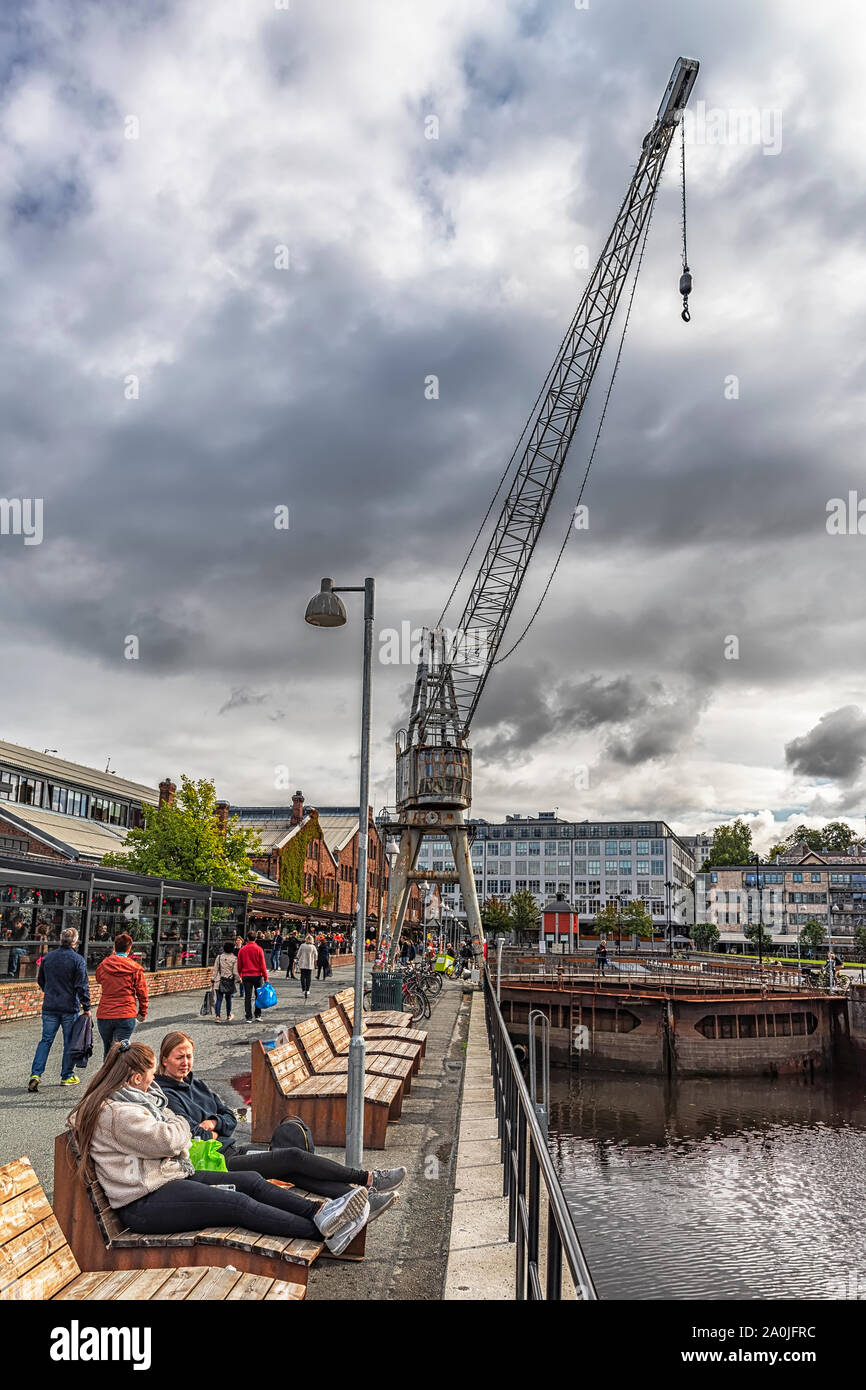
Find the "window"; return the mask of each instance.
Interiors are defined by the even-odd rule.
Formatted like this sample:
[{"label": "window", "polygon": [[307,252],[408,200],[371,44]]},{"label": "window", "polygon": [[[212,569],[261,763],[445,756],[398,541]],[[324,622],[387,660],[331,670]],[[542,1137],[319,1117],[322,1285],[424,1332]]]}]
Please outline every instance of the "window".
[{"label": "window", "polygon": [[591,856],[595,856],[600,854],[600,842],[595,840],[594,840],[587,843],[587,854]]},{"label": "window", "polygon": [[619,845],[619,851],[620,855],[625,855],[630,856],[632,849],[632,841],[621,841]]},{"label": "window", "polygon": [[529,846],[529,856],[539,856],[541,851],[541,846],[537,843],[531,843]]},{"label": "window", "polygon": [[489,880],[487,886],[488,895],[498,895],[499,891],[499,884],[497,880]]},{"label": "window", "polygon": [[487,851],[488,855],[488,858],[492,856],[498,856],[499,848],[498,844],[494,843],[488,843],[488,847]]},{"label": "window", "polygon": [[570,845],[568,841],[563,842],[559,842],[559,854],[570,854]]},{"label": "window", "polygon": [[600,859],[590,859],[587,866],[589,874],[600,874]]},{"label": "window", "polygon": [[548,897],[554,897],[556,892],[556,883],[553,881],[545,881],[545,895]]},{"label": "window", "polygon": [[651,874],[655,876],[663,876],[665,871],[664,860],[651,860]]},{"label": "window", "polygon": [[18,779],[17,796],[14,798],[19,804],[41,806],[43,781],[23,776]]},{"label": "window", "polygon": [[797,883],[802,883],[803,879],[803,874],[795,872],[793,875],[793,881]]},{"label": "window", "polygon": [[510,895],[511,891],[511,880],[500,880],[500,893],[504,895]]},{"label": "window", "polygon": [[560,881],[557,885],[557,893],[563,897],[567,898],[569,894],[569,883]]},{"label": "window", "polygon": [[556,855],[557,851],[557,845],[555,841],[548,841],[545,845],[545,856],[547,857]]},{"label": "window", "polygon": [[650,890],[650,885],[648,880],[639,880],[637,882],[637,895],[640,897],[645,898],[649,896]]},{"label": "window", "polygon": [[574,864],[575,871],[579,873],[586,873],[587,867],[587,861],[584,859],[575,859]]},{"label": "window", "polygon": [[502,843],[499,848],[500,857],[507,856],[511,856],[511,845],[507,843]]},{"label": "window", "polygon": [[638,840],[636,848],[636,853],[639,855],[649,855],[649,840]]},{"label": "window", "polygon": [[540,893],[540,880],[529,880],[529,890],[531,893],[538,894]]},{"label": "window", "polygon": [[632,864],[630,860],[620,860],[619,869],[620,874],[626,874],[630,875],[632,872]]},{"label": "window", "polygon": [[434,860],[432,866],[433,871],[439,870],[443,870],[444,864],[442,860]]},{"label": "window", "polygon": [[605,872],[609,874],[616,874],[618,870],[618,859],[605,859]]},{"label": "window", "polygon": [[665,907],[663,901],[659,899],[653,899],[651,906],[651,911],[653,916],[662,916],[665,912]]},{"label": "window", "polygon": [[608,855],[616,855],[617,851],[618,845],[616,840],[607,840],[605,843],[605,853]]},{"label": "window", "polygon": [[822,874],[819,872],[811,872],[811,882],[821,882],[822,878]]},{"label": "window", "polygon": [[527,879],[517,879],[515,882],[517,892],[526,891],[527,885]]},{"label": "window", "polygon": [[654,839],[651,843],[651,853],[654,855],[664,855],[664,844],[662,840],[658,839]]},{"label": "window", "polygon": [[569,859],[559,859],[557,862],[557,870],[560,875],[569,874],[571,866]]},{"label": "window", "polygon": [[649,861],[645,860],[638,859],[637,864],[637,873],[646,875],[650,874]]},{"label": "window", "polygon": [[655,832],[655,826],[651,824],[643,824],[638,827],[638,836],[652,836]]},{"label": "window", "polygon": [[515,853],[520,856],[526,856],[528,853],[528,844],[525,842],[517,842],[515,846]]},{"label": "window", "polygon": [[591,896],[598,897],[600,896],[601,888],[600,880],[588,880],[588,891]]},{"label": "window", "polygon": [[15,801],[19,777],[16,774],[0,769],[0,781],[11,784],[11,789],[0,790],[0,799]]}]

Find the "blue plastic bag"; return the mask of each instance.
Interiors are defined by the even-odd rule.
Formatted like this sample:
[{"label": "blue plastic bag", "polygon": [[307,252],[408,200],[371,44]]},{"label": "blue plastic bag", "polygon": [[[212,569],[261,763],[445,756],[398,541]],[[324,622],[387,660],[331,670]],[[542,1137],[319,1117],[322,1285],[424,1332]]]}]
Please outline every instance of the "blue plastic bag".
[{"label": "blue plastic bag", "polygon": [[256,1005],[259,1009],[266,1009],[275,1006],[278,1001],[276,991],[270,983],[266,982],[257,988],[255,997]]}]

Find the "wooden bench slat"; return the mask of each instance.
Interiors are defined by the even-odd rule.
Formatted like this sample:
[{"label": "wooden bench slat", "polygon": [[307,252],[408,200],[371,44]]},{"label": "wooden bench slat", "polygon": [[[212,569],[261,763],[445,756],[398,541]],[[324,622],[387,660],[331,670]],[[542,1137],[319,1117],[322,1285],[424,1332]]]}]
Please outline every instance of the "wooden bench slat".
[{"label": "wooden bench slat", "polygon": [[49,1218],[30,1228],[22,1234],[0,1246],[0,1292],[23,1275],[66,1245],[66,1239],[53,1213]]},{"label": "wooden bench slat", "polygon": [[158,1301],[184,1301],[188,1295],[201,1281],[207,1277],[209,1271],[203,1267],[179,1267],[172,1270],[168,1279],[159,1290]]},{"label": "wooden bench slat", "polygon": [[244,1274],[227,1296],[226,1301],[242,1301],[265,1300],[273,1285],[273,1281],[265,1276]]},{"label": "wooden bench slat", "polygon": [[38,1178],[27,1156],[14,1160],[0,1168],[0,1203],[4,1204],[11,1199],[31,1188],[39,1186]]},{"label": "wooden bench slat", "polygon": [[53,1301],[75,1301],[88,1299],[92,1291],[100,1286],[111,1275],[104,1271],[93,1271],[80,1274],[55,1295]]},{"label": "wooden bench slat", "polygon": [[225,1300],[240,1278],[245,1277],[236,1270],[225,1268],[210,1268],[205,1271],[205,1277],[196,1284],[187,1294],[186,1301]]},{"label": "wooden bench slat", "polygon": [[4,1244],[37,1225],[50,1219],[53,1215],[52,1209],[38,1181],[36,1186],[30,1187],[4,1203],[0,1211],[0,1221],[2,1221],[2,1236]]},{"label": "wooden bench slat", "polygon": [[[160,1291],[173,1273],[169,1267],[130,1271],[135,1277],[119,1291],[114,1293],[114,1299],[120,1301],[144,1301],[158,1300],[161,1295]],[[97,1289],[90,1297],[94,1301],[103,1296]],[[111,1274],[105,1274],[103,1278],[108,1278]]]},{"label": "wooden bench slat", "polygon": [[[264,1297],[264,1301],[294,1301],[306,1299],[306,1287],[281,1278],[274,1280],[270,1288]],[[243,1275],[244,1280],[253,1276]]]},{"label": "wooden bench slat", "polygon": [[81,1273],[72,1251],[67,1244],[25,1274],[0,1294],[0,1301],[50,1301],[71,1281]]}]

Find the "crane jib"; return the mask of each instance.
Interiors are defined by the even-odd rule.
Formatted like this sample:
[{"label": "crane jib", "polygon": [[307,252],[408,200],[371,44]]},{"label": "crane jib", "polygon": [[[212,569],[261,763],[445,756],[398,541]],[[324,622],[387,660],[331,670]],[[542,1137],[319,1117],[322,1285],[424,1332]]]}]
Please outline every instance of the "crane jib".
[{"label": "crane jib", "polygon": [[[452,723],[464,742],[545,521],[636,250],[652,208],[673,133],[694,84],[698,68],[696,60],[680,59],[676,64],[654,124],[643,141],[640,159],[609,235],[549,375],[532,420],[531,429],[456,631],[472,635],[472,661],[458,653],[432,677],[424,668],[427,687],[423,708],[413,711],[412,743],[425,744],[432,730]],[[477,661],[477,651],[484,650],[484,662]]]}]

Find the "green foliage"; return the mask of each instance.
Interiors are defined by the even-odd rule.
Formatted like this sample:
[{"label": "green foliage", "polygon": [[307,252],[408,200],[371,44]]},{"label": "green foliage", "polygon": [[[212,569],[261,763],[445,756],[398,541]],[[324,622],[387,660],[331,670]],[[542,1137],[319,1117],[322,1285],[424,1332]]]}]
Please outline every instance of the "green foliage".
[{"label": "green foliage", "polygon": [[249,856],[264,853],[257,833],[237,825],[237,817],[232,817],[223,836],[216,809],[216,794],[213,782],[203,779],[196,782],[184,775],[173,805],[143,806],[144,825],[130,830],[124,842],[124,849],[104,856],[102,864],[160,878],[174,878],[221,888],[241,890],[250,886],[254,879]]},{"label": "green foliage", "polygon": [[828,822],[821,832],[823,848],[832,852],[844,852],[855,841],[855,833],[847,823],[840,821]]},{"label": "green foliage", "polygon": [[751,943],[756,950],[760,947],[762,952],[766,953],[773,949],[773,940],[770,932],[765,924],[755,921],[743,925],[743,932],[745,939]]},{"label": "green foliage", "polygon": [[619,919],[615,903],[609,902],[596,914],[594,920],[594,926],[599,935],[604,936],[616,935]]},{"label": "green foliage", "polygon": [[798,843],[805,842],[811,850],[820,851],[823,843],[823,833],[820,829],[808,827],[801,823],[786,838],[786,844],[789,849]]},{"label": "green foliage", "polygon": [[853,935],[853,941],[860,952],[866,952],[866,926],[861,925],[855,928]]},{"label": "green foliage", "polygon": [[[280,859],[280,895],[282,899],[295,903],[302,904],[313,896],[309,894],[304,898],[303,882],[304,866],[308,845],[312,839],[323,839],[322,832],[316,817],[313,817],[300,827],[283,848]],[[324,906],[320,901],[310,904],[318,908]]]},{"label": "green foliage", "polygon": [[695,924],[692,930],[692,937],[696,949],[700,951],[713,951],[720,938],[720,933],[716,924],[711,922],[701,922]]},{"label": "green foliage", "polygon": [[509,907],[513,930],[530,932],[537,929],[541,916],[541,911],[532,893],[524,890],[512,895],[509,901]]},{"label": "green foliage", "polygon": [[480,909],[482,926],[485,931],[511,933],[514,929],[514,923],[508,903],[493,895],[485,900]]},{"label": "green foliage", "polygon": [[651,938],[653,933],[652,919],[643,902],[638,899],[632,899],[624,907],[621,914],[622,932],[628,935],[635,935],[640,938]]},{"label": "green foliage", "polygon": [[824,925],[815,918],[810,918],[800,929],[800,939],[801,947],[816,950],[826,941],[826,931]]},{"label": "green foliage", "polygon": [[705,864],[710,866],[739,865],[747,863],[752,856],[751,829],[742,819],[738,818],[730,825],[721,825],[714,828],[712,848]]},{"label": "green foliage", "polygon": [[768,862],[772,862],[777,855],[783,855],[789,851],[790,845],[785,841],[780,841],[771,846],[767,854],[767,858]]}]

